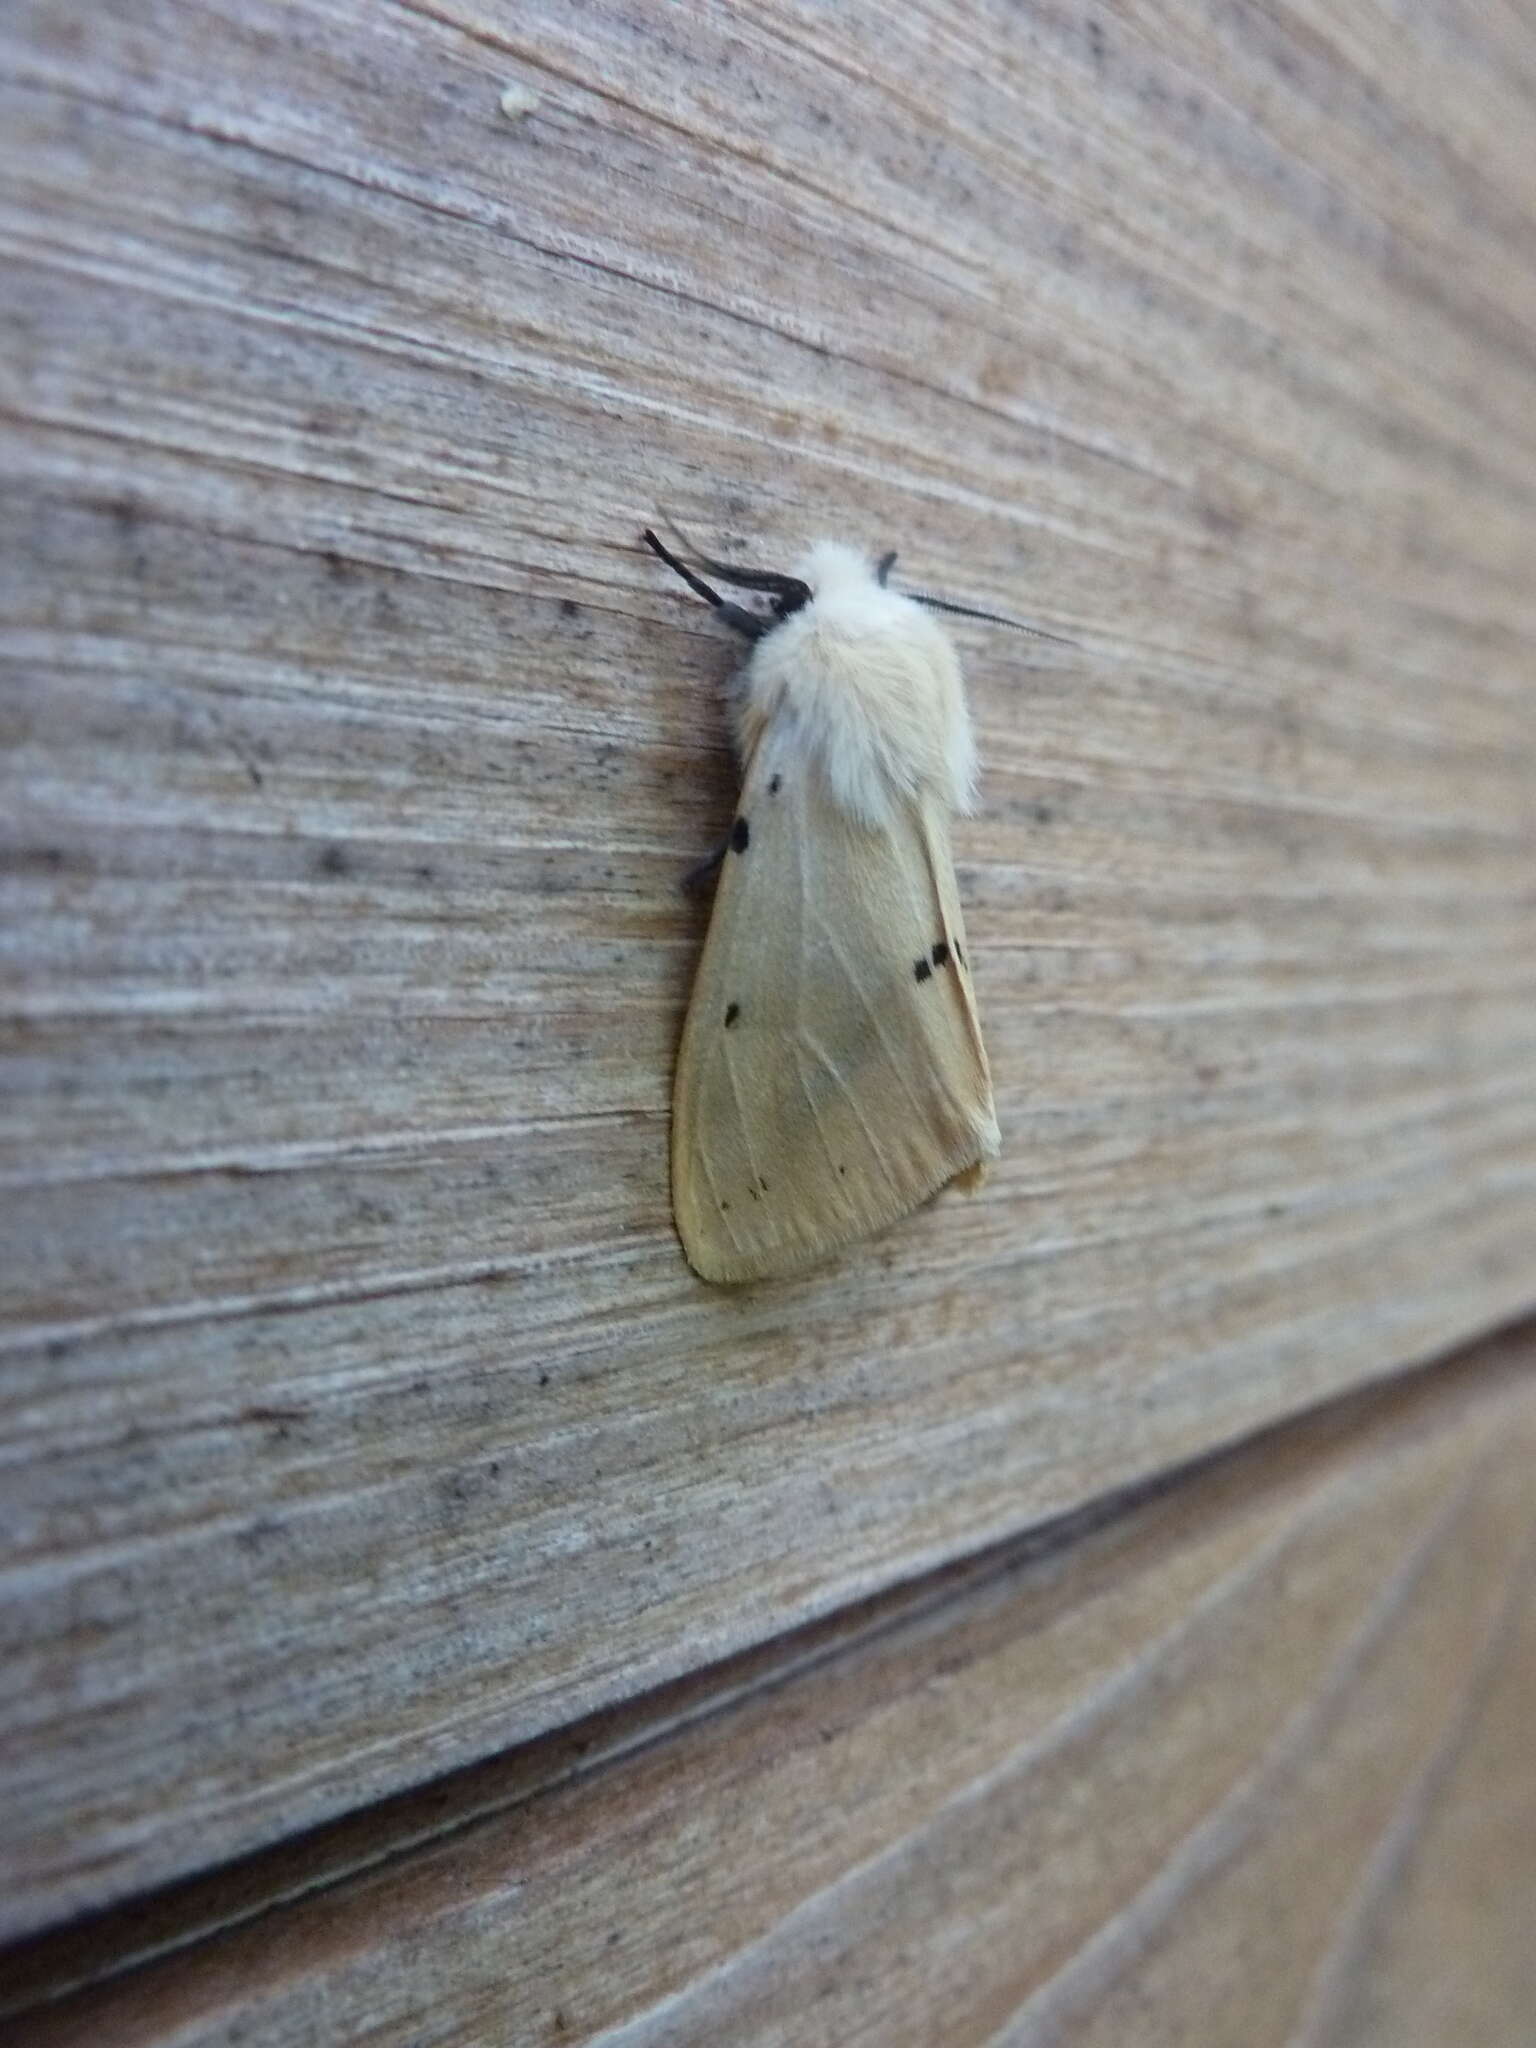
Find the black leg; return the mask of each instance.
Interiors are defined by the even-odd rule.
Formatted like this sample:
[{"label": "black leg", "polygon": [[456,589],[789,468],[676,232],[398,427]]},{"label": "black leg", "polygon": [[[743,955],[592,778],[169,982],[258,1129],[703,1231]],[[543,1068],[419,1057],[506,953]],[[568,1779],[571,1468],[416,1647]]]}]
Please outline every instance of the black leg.
[{"label": "black leg", "polygon": [[894,549],[881,556],[876,568],[876,580],[883,588],[886,584],[897,559],[897,553]]},{"label": "black leg", "polygon": [[754,641],[768,631],[775,622],[764,618],[729,601],[721,601],[717,607],[717,616],[724,622],[746,638]]},{"label": "black leg", "polygon": [[687,871],[682,880],[681,887],[692,894],[700,891],[718,872],[730,847],[730,840],[727,836],[714,851]]},{"label": "black leg", "polygon": [[683,580],[699,596],[716,609],[724,603],[719,593],[697,576],[677,557],[662,544],[653,530],[645,529],[642,537],[655,554]]}]

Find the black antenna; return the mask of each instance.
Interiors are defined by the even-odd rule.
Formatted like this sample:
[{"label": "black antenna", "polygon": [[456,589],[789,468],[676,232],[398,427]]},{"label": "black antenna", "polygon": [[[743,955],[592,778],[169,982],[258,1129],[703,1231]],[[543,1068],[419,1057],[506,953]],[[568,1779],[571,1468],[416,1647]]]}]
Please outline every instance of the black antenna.
[{"label": "black antenna", "polygon": [[720,594],[696,575],[660,541],[655,532],[648,528],[643,531],[642,538],[655,554],[683,580],[699,596],[715,608],[719,608],[724,602]]},{"label": "black antenna", "polygon": [[998,614],[964,606],[923,593],[908,591],[903,594],[924,607],[948,614],[996,624],[1065,646],[1075,647],[1080,644],[1070,639]]},{"label": "black antenna", "polygon": [[730,565],[704,555],[672,516],[663,508],[662,517],[701,567],[740,588],[764,592],[783,598],[791,609],[798,609],[811,600],[810,588],[803,580],[786,574]]},{"label": "black antenna", "polygon": [[701,567],[740,588],[768,593],[789,601],[797,608],[810,601],[810,587],[801,579],[782,573],[733,566],[705,556],[695,556]]},{"label": "black antenna", "polygon": [[695,592],[715,609],[723,620],[749,639],[760,638],[772,622],[726,600],[715,590],[696,575],[663,544],[651,529],[644,529],[642,537],[655,554]]}]

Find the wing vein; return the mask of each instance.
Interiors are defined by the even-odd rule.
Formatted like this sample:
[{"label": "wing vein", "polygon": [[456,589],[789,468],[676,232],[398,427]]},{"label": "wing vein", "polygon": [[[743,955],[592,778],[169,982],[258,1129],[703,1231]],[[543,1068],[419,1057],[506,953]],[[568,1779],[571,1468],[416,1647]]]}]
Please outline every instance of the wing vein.
[{"label": "wing vein", "polygon": [[797,928],[794,1039],[790,1048],[794,1061],[796,1075],[809,1117],[827,1162],[829,1197],[836,1197],[837,1165],[814,1100],[801,1058],[802,1043],[807,1037],[805,1010],[808,899],[806,834],[795,839],[797,888]]},{"label": "wing vein", "polygon": [[818,915],[817,923],[837,961],[858,997],[860,1004],[887,1061],[898,1077],[920,1122],[926,1125],[927,1120],[922,1103],[913,1086],[902,1061],[893,1050],[876,1007],[870,1002],[861,983],[853,973],[843,951],[830,927]]},{"label": "wing vein", "polygon": [[744,1109],[731,1055],[729,1049],[723,1049],[720,1055],[723,1059],[732,1098],[741,1130],[749,1167],[750,1178],[755,1188],[763,1179],[752,1142],[750,1125]]},{"label": "wing vein", "polygon": [[798,1029],[793,1053],[796,1076],[805,1102],[808,1116],[824,1155],[828,1170],[828,1194],[835,1194],[836,1170],[838,1164],[826,1135],[821,1116],[813,1096],[801,1057],[804,1033]]},{"label": "wing vein", "polygon": [[864,1113],[856,1094],[851,1088],[839,1069],[818,1041],[808,1033],[803,1033],[801,1042],[818,1060],[844,1095],[877,1161],[889,1178],[891,1168],[884,1148]]}]

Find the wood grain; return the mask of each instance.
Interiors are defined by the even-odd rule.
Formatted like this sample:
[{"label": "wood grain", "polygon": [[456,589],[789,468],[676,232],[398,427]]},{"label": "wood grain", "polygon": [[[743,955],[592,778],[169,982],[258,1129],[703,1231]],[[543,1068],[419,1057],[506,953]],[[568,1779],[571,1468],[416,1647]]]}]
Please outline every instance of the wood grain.
[{"label": "wood grain", "polygon": [[[373,1870],[13,2022],[18,2048],[359,2040],[388,2044],[760,2044],[1200,2043],[1209,2048],[1369,2040],[1513,2045],[1528,2021],[1530,1840],[1536,1768],[1525,1732],[1536,1590],[1536,1330],[1457,1365],[1266,1436],[1105,1519],[878,1601],[833,1638],[785,1643],[778,1666],[716,1673],[714,1701],[674,1697],[601,1732],[609,1759],[548,1757],[561,1775],[539,1786],[532,1756],[498,1798],[483,1775],[352,1837]],[[248,1915],[290,1879],[258,1858],[239,1907]],[[76,1937],[74,1967],[103,1967],[103,1931]],[[400,1847],[412,1826],[439,1833],[429,1847]]]},{"label": "wood grain", "polygon": [[[1536,489],[1531,22],[1514,11],[1214,7],[539,6],[17,1],[0,20],[0,250],[4,256],[0,1029],[3,1922],[15,1934],[170,1880],[535,1736],[1442,1349],[1529,1306],[1536,1203],[1536,597],[1529,571]],[[958,850],[1006,1155],[980,1201],[943,1203],[816,1278],[728,1295],[693,1282],[672,1238],[665,1173],[669,1064],[702,922],[676,881],[729,815],[732,778],[716,694],[732,652],[634,541],[660,502],[732,550],[773,562],[826,528],[900,547],[911,580],[1072,635],[1076,649],[965,628],[986,795]],[[509,80],[539,94],[519,120],[500,111]]]}]

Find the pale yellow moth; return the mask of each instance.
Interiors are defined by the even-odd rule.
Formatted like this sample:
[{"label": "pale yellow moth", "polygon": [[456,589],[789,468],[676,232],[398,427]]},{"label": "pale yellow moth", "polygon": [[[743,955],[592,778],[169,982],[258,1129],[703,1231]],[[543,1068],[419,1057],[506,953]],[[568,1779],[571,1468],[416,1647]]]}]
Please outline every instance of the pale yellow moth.
[{"label": "pale yellow moth", "polygon": [[977,761],[956,652],[924,603],[887,585],[893,554],[874,566],[856,549],[827,541],[812,548],[794,577],[699,562],[710,573],[771,598],[767,615],[727,602],[647,530],[646,543],[753,644],[730,695],[742,787],[682,1038],[674,1085],[671,1160],[675,1218],[688,1261],[704,1280],[739,1283],[794,1273],[889,1225],[953,1182],[974,1189],[1000,1147],[989,1070],[979,1026],[950,841],[950,813],[973,808]]}]

